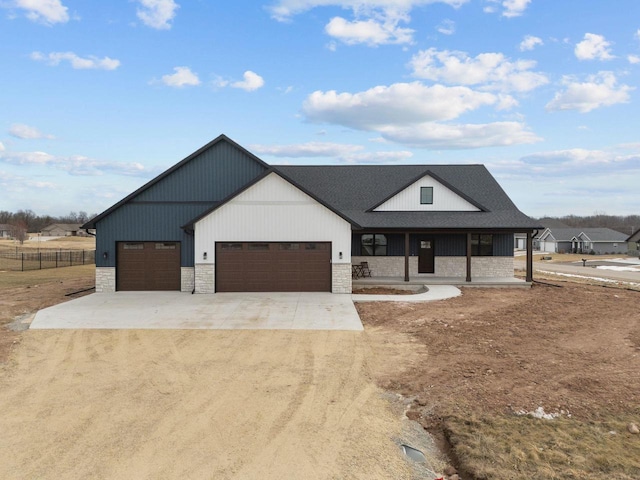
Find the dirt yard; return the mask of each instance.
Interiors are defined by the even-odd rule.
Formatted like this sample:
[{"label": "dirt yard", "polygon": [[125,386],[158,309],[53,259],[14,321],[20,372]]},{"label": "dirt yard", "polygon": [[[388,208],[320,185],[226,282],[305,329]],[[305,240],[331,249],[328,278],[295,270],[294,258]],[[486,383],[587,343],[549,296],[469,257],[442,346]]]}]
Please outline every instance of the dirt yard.
[{"label": "dirt yard", "polygon": [[[624,421],[640,422],[640,292],[563,282],[562,288],[536,284],[531,290],[463,288],[463,295],[454,299],[426,304],[361,304],[357,306],[372,348],[373,370],[380,386],[414,400],[408,415],[439,437],[461,435],[460,428],[470,431],[477,416],[484,416],[494,423],[498,419],[511,419],[511,429],[523,429],[516,413],[533,412],[541,406],[545,411],[585,425],[601,422],[603,427],[614,421],[621,442],[628,436],[631,444],[621,444],[619,449],[633,459],[631,466],[607,465],[608,471],[623,475],[606,478],[640,478],[640,438],[627,435]],[[478,468],[472,470],[476,478],[605,478],[595,471],[589,476],[583,471],[575,476],[508,472],[480,475]],[[499,463],[498,458],[504,451],[488,454],[487,463]],[[597,451],[582,451],[581,456],[600,455]],[[503,450],[514,450],[516,441],[503,446]],[[506,426],[498,435],[506,437],[511,433]],[[478,435],[489,435],[479,427]],[[534,444],[534,440],[530,437],[522,441]],[[631,445],[637,454],[633,457]]]},{"label": "dirt yard", "polygon": [[[399,446],[410,438],[414,444],[429,438],[422,432],[419,436],[403,416],[404,404],[394,402],[373,382],[369,368],[370,347],[361,332],[303,331],[98,330],[12,331],[2,327],[3,352],[0,367],[0,479],[255,479],[401,479],[424,478],[424,467],[408,463]],[[87,285],[93,272],[85,266],[54,270],[0,273],[0,295],[3,323],[65,299],[64,294]],[[75,274],[74,281],[63,276]],[[13,320],[11,327],[23,325]]]},{"label": "dirt yard", "polygon": [[[366,332],[197,331],[11,331],[29,312],[68,299],[64,294],[92,285],[93,270],[87,266],[44,271],[0,273],[0,363],[0,478],[319,478],[436,478],[413,471],[399,453],[398,444],[407,438],[407,422],[401,421],[403,405],[408,405],[407,415],[432,432],[466,479],[640,479],[640,436],[626,433],[627,422],[640,422],[640,292],[563,282],[560,287],[536,284],[532,289],[464,289],[461,297],[426,304],[364,303],[357,305]],[[560,417],[549,422],[518,415],[541,408]]]},{"label": "dirt yard", "polygon": [[[468,408],[461,403],[466,399],[482,410],[497,412],[530,411],[542,406],[548,411],[568,410],[573,416],[592,417],[601,411],[628,410],[640,404],[640,293],[567,283],[561,288],[536,285],[530,290],[465,288],[461,297],[428,304],[357,304],[358,309],[379,362],[375,369],[383,386],[407,395],[418,395],[416,407],[436,408],[440,405],[450,408]],[[396,362],[389,364],[389,358],[397,358]],[[398,373],[398,365],[407,366]]]}]

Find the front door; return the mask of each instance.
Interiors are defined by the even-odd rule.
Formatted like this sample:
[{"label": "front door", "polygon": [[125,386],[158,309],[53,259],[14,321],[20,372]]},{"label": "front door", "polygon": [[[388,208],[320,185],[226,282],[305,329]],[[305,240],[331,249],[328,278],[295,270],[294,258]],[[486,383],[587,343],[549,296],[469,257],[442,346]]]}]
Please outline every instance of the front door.
[{"label": "front door", "polygon": [[424,237],[419,239],[419,258],[418,273],[434,273],[434,242],[433,238],[429,237]]}]

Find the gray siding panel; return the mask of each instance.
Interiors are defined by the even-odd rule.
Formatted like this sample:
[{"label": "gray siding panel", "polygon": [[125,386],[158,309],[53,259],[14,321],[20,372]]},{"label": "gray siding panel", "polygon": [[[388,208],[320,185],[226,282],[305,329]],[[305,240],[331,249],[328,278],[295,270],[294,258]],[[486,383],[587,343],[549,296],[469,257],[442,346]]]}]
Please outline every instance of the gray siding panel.
[{"label": "gray siding panel", "polygon": [[[132,201],[136,202],[159,201],[183,201],[208,202],[221,200],[264,171],[264,167],[237,148],[225,142],[219,142],[190,161],[140,194]],[[235,186],[230,190],[229,185]]]},{"label": "gray siding panel", "polygon": [[493,234],[493,255],[496,256],[512,257],[514,254],[513,250],[514,238],[514,234]]},{"label": "gray siding panel", "polygon": [[[237,148],[225,142],[220,142],[191,160],[96,223],[97,237],[96,266],[101,267],[116,267],[116,241],[181,241],[181,266],[189,267],[194,265],[194,237],[184,232],[180,227],[209,209],[251,181],[265,170],[263,166]],[[103,259],[106,251],[107,258]]]}]

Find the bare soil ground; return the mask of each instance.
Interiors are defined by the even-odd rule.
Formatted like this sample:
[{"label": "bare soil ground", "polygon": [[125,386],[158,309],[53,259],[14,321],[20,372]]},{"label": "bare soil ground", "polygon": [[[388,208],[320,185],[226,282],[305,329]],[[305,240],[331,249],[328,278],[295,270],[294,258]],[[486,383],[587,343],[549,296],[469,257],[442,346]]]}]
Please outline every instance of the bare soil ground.
[{"label": "bare soil ground", "polygon": [[[530,290],[468,288],[461,297],[428,304],[365,303],[356,305],[380,362],[376,369],[382,385],[407,395],[419,395],[416,407],[444,405],[452,409],[467,408],[460,400],[467,399],[483,411],[504,412],[524,410],[528,412],[542,405],[548,411],[568,410],[572,415],[586,418],[603,411],[627,411],[640,405],[640,307],[640,295],[636,292],[567,283],[561,288],[535,284]],[[399,361],[388,366],[388,357],[398,357]],[[406,365],[399,373],[397,366]],[[424,371],[416,376],[418,367]]]},{"label": "bare soil ground", "polygon": [[[0,274],[0,354],[0,478],[416,478],[394,445],[403,436],[398,414],[380,396],[380,388],[402,395],[410,407],[407,414],[437,436],[466,479],[640,479],[640,436],[626,433],[627,422],[640,422],[640,292],[558,281],[562,287],[536,284],[531,290],[467,288],[459,298],[421,304],[381,302],[357,304],[366,332],[81,331],[11,331],[4,327],[17,317],[69,298],[63,294],[93,285],[93,266]],[[538,409],[562,415],[552,422],[515,414]]]},{"label": "bare soil ground", "polygon": [[11,331],[6,328],[14,318],[67,299],[64,294],[93,284],[93,269],[84,266],[29,272],[0,272],[1,323],[0,339],[0,478],[5,479],[255,479],[403,479],[424,478],[424,468],[410,464],[401,452],[400,443],[406,441],[408,421],[403,419],[404,404],[394,405],[372,380],[368,364],[370,347],[361,332],[316,331],[80,330],[41,330]]},{"label": "bare soil ground", "polygon": [[[520,428],[515,412],[531,412],[542,406],[547,413],[557,413],[586,425],[590,422],[617,423],[616,429],[625,435],[624,422],[640,419],[640,292],[563,282],[562,288],[536,284],[530,290],[512,289],[464,289],[462,297],[426,304],[375,303],[357,305],[372,347],[377,379],[382,387],[414,399],[409,415],[437,435],[445,433],[460,442],[453,453],[463,457],[471,441],[463,438],[465,429],[476,436],[489,435],[486,425],[500,419],[511,418],[511,431],[507,428],[496,434],[505,437]],[[469,454],[463,464],[477,478],[563,478],[537,472],[496,471],[487,476],[481,474],[481,468],[471,463]],[[640,478],[640,462],[632,459],[633,465],[617,466],[619,476],[609,478]],[[630,435],[636,453],[640,454],[640,438]],[[484,464],[497,462],[497,447]],[[586,469],[573,478],[603,478],[585,474]],[[516,442],[512,439],[512,444],[500,447],[512,451]],[[583,451],[582,455],[594,455],[603,453]],[[477,417],[489,419],[483,426]]]}]

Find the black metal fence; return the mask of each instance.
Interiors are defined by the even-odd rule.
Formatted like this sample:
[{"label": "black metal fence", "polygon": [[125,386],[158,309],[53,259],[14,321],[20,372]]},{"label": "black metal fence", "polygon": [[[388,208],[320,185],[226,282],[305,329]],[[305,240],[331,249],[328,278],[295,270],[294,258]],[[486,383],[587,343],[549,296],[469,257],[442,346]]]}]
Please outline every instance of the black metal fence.
[{"label": "black metal fence", "polygon": [[28,252],[0,252],[0,270],[22,271],[65,267],[77,265],[95,264],[95,250],[50,250],[52,251]]}]

